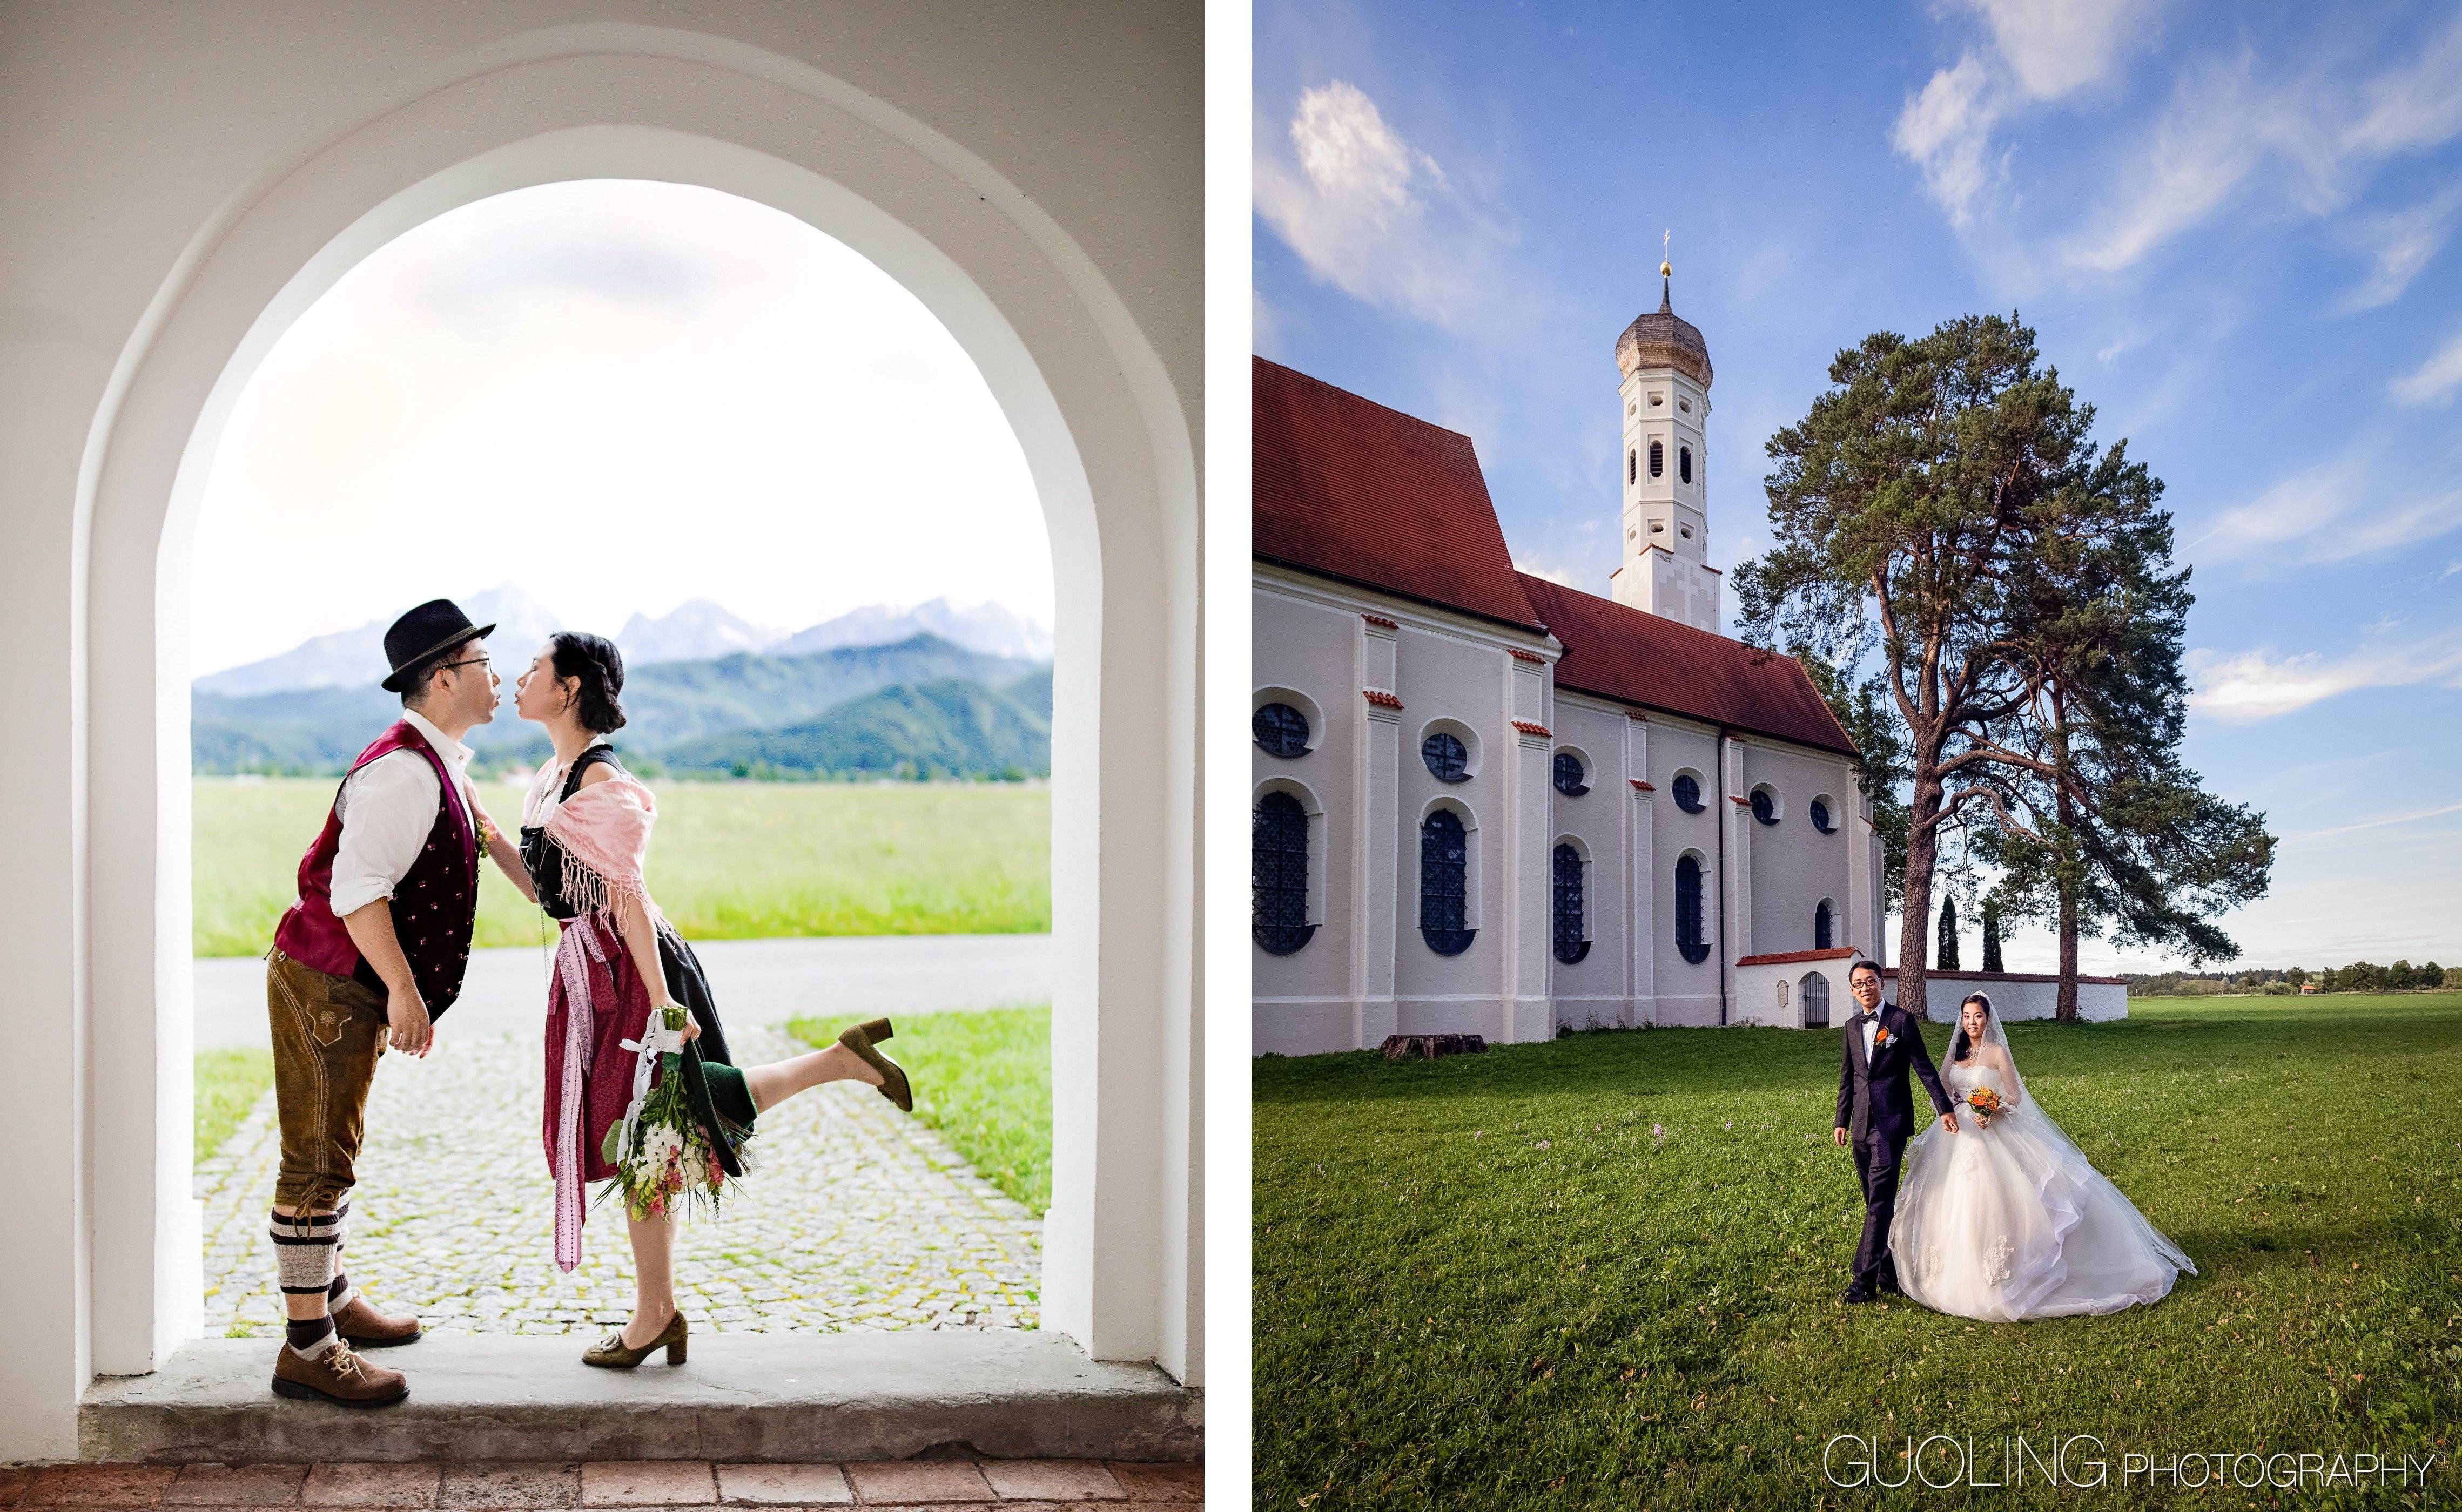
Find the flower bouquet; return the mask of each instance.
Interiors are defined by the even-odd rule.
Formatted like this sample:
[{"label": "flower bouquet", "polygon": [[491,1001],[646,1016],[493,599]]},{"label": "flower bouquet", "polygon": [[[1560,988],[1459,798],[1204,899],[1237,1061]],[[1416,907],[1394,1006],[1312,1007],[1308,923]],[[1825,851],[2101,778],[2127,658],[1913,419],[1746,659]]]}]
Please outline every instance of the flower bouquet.
[{"label": "flower bouquet", "polygon": [[1967,1094],[1966,1101],[1979,1127],[1988,1127],[1992,1117],[2002,1110],[2001,1100],[1996,1090],[1986,1086],[1976,1088]]},{"label": "flower bouquet", "polygon": [[[612,1122],[602,1141],[601,1154],[616,1169],[615,1177],[601,1195],[621,1190],[629,1217],[636,1220],[667,1217],[679,1208],[705,1201],[715,1211],[726,1177],[687,1094],[678,1054],[666,1052],[658,1081],[637,1098],[637,1114]],[[664,1021],[669,1030],[682,1027],[684,1009],[668,1007]]]}]

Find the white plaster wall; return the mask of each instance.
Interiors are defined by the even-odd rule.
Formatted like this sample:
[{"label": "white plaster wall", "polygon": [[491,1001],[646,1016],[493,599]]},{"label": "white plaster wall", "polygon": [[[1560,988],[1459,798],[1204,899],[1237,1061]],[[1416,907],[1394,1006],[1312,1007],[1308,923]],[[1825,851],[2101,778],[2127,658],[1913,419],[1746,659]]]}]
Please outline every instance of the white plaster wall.
[{"label": "white plaster wall", "polygon": [[[1579,797],[1553,794],[1553,825],[1548,846],[1551,871],[1554,835],[1579,837],[1589,853],[1585,880],[1591,949],[1575,964],[1553,963],[1554,1023],[1579,1029],[1597,1025],[1631,1026],[1634,1010],[1629,946],[1631,889],[1628,852],[1631,788],[1624,774],[1623,748],[1629,721],[1620,706],[1559,692],[1555,697],[1550,725],[1557,748],[1577,747],[1585,759],[1590,791]],[[1553,950],[1552,896],[1548,939]]]},{"label": "white plaster wall", "polygon": [[1310,752],[1294,760],[1278,759],[1251,742],[1252,792],[1275,778],[1305,784],[1322,804],[1326,822],[1311,831],[1312,862],[1323,857],[1324,896],[1311,897],[1311,918],[1321,922],[1310,941],[1292,956],[1273,956],[1249,940],[1246,946],[1252,961],[1256,1047],[1292,1055],[1355,1048],[1354,1007],[1364,965],[1356,910],[1363,869],[1357,853],[1367,798],[1358,780],[1360,753],[1368,724],[1360,663],[1363,621],[1347,595],[1313,594],[1259,582],[1252,622],[1254,688],[1288,687],[1306,694],[1321,710]]},{"label": "white plaster wall", "polygon": [[[1814,948],[1814,912],[1821,898],[1831,899],[1835,911],[1833,945],[1869,947],[1869,940],[1860,938],[1847,908],[1853,868],[1863,857],[1850,838],[1855,790],[1850,770],[1845,762],[1756,739],[1741,740],[1744,787],[1739,791],[1748,799],[1754,787],[1767,783],[1779,796],[1780,822],[1775,827],[1753,820],[1742,828],[1751,838],[1752,953],[1803,952]],[[1827,835],[1815,829],[1807,813],[1812,798],[1826,793],[1834,829]]]},{"label": "white plaster wall", "polygon": [[[1654,958],[1656,1024],[1669,1026],[1718,1024],[1721,965],[1727,947],[1722,936],[1717,869],[1720,853],[1719,831],[1726,807],[1717,759],[1718,739],[1715,727],[1654,713],[1651,715],[1648,780],[1655,790],[1651,796],[1652,855],[1648,858],[1656,895],[1652,915],[1658,925]],[[1674,872],[1677,859],[1686,850],[1696,850],[1705,860],[1703,915],[1711,951],[1699,964],[1686,961],[1676,946]],[[1679,771],[1690,769],[1700,778],[1703,808],[1699,814],[1687,813],[1676,805],[1672,784]]]},{"label": "white plaster wall", "polygon": [[0,1459],[73,1453],[75,1399],[95,1371],[146,1370],[196,1303],[187,1181],[185,522],[238,381],[292,315],[382,237],[472,196],[559,176],[677,176],[790,205],[906,278],[976,356],[1018,426],[1052,522],[1064,600],[1055,698],[1055,1051],[1088,1069],[1092,1094],[1058,1111],[1047,1319],[1109,1357],[1155,1357],[1188,1381],[1201,1378],[1197,950],[1197,468],[1200,383],[1200,28],[1197,7],[1091,0],[1064,9],[974,3],[557,0],[406,6],[366,0],[198,0],[179,6],[22,5],[0,13],[0,692],[17,716],[0,758],[0,952],[11,961],[18,1056],[41,1068],[0,1111],[0,1137],[18,1157],[0,1300]]},{"label": "white plaster wall", "polygon": [[[1395,980],[1398,1033],[1472,1032],[1498,1039],[1507,1011],[1511,938],[1513,778],[1518,734],[1509,722],[1512,659],[1501,642],[1473,639],[1405,617],[1397,637],[1397,692],[1403,703],[1396,810],[1400,818]],[[1432,800],[1456,799],[1474,814],[1477,826],[1471,835],[1471,916],[1478,933],[1466,951],[1449,958],[1430,950],[1419,931],[1419,824]],[[1460,723],[1477,736],[1471,778],[1461,783],[1440,782],[1429,771],[1420,754],[1427,727],[1439,718]]]},{"label": "white plaster wall", "polygon": [[[1969,973],[1927,971],[1927,1021],[1954,1026],[1960,1001],[1970,992],[1980,990],[1990,999],[1995,1012],[2010,1021],[2053,1018],[2056,1013],[2058,979],[2050,975]],[[2081,981],[2078,987],[2079,1016],[2084,1021],[2100,1022],[2126,1019],[2127,1014],[2126,983]],[[1892,966],[1884,972],[1889,999],[1895,1001],[1896,969]]]}]

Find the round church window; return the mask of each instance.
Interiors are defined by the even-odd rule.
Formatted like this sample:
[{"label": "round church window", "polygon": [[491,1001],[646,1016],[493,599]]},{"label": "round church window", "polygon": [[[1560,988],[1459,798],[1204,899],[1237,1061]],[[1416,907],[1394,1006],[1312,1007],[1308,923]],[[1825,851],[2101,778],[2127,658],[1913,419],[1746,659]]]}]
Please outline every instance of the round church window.
[{"label": "round church window", "polygon": [[1580,757],[1571,751],[1560,751],[1554,756],[1553,780],[1556,789],[1568,796],[1582,796],[1589,790],[1586,781],[1586,768]]},{"label": "round church window", "polygon": [[1258,745],[1269,754],[1286,759],[1307,754],[1309,727],[1307,718],[1299,709],[1286,703],[1273,702],[1259,707],[1252,718],[1252,730]]},{"label": "round church window", "polygon": [[1452,733],[1438,732],[1428,736],[1423,743],[1423,760],[1429,770],[1440,781],[1458,783],[1467,780],[1468,751],[1462,741]]},{"label": "round church window", "polygon": [[1698,781],[1691,773],[1677,775],[1672,786],[1673,794],[1678,807],[1685,811],[1696,813],[1702,811],[1703,807]]}]

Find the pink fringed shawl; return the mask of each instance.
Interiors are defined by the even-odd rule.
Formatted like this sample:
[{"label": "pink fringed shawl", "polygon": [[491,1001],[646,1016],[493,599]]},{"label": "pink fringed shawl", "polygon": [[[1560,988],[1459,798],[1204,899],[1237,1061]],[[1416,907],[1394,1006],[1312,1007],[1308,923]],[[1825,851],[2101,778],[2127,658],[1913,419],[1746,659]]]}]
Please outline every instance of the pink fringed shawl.
[{"label": "pink fringed shawl", "polygon": [[[634,777],[621,773],[584,787],[548,810],[542,825],[563,857],[562,890],[566,898],[586,914],[602,917],[616,939],[622,939],[616,902],[627,896],[638,901],[656,925],[659,918],[645,889],[644,865],[657,805],[649,789]],[[596,954],[595,933],[588,927],[567,927],[560,941],[556,964],[565,988],[567,1032],[559,1093],[555,1183],[555,1261],[561,1270],[572,1271],[580,1260],[583,1220],[581,1134],[585,1067],[589,1061],[594,1009],[590,993],[589,959]],[[564,770],[543,775],[541,787],[550,791]]]}]

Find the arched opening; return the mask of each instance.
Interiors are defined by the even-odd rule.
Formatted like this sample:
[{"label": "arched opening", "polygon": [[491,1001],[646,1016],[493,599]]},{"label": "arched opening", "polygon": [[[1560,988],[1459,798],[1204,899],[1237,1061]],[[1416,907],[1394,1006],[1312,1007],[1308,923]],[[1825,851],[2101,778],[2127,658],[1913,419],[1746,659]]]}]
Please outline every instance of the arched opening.
[{"label": "arched opening", "polygon": [[[524,823],[526,779],[550,759],[542,725],[517,717],[516,680],[551,630],[595,631],[622,648],[626,720],[612,747],[658,796],[650,888],[709,983],[727,1054],[744,1067],[830,1044],[847,1022],[893,1015],[920,1096],[913,1119],[850,1085],[807,1094],[762,1115],[749,1175],[723,1222],[684,1221],[675,1240],[680,1298],[704,1332],[1033,1327],[1049,1154],[1047,1023],[1049,763],[1048,542],[1023,453],[979,371],[916,296],[843,244],[777,208],[692,184],[572,179],[505,192],[436,215],[371,251],[290,325],[235,400],[199,507],[189,588],[191,657],[217,673],[194,684],[196,912],[199,1035],[231,1101],[256,1103],[201,1164],[207,1336],[278,1337],[283,1307],[263,1229],[285,1129],[272,1111],[264,952],[352,755],[403,715],[381,676],[380,630],[400,608],[449,594],[484,625],[503,702],[467,732],[469,796],[508,835]],[[555,1214],[539,1144],[546,987],[556,927],[484,863],[473,949],[430,1059],[379,1058],[356,1161],[346,1273],[373,1298],[437,1333],[597,1333],[630,1314],[632,1264],[620,1224],[593,1219],[571,1275],[536,1268]],[[979,1172],[1000,1196],[925,1181],[900,1194],[824,1176],[937,1146],[949,1173]],[[997,1096],[932,1089],[928,1068],[964,1045],[1004,1078]],[[921,1253],[942,1241],[1000,1260],[967,1279]],[[489,1183],[484,1213],[453,1196],[478,1171]]]},{"label": "arched opening", "polygon": [[[1193,961],[1196,482],[1190,436],[1168,372],[1096,265],[1023,196],[947,139],[842,81],[730,41],[638,29],[621,38],[547,33],[461,59],[252,184],[198,232],[139,328],[94,427],[83,478],[79,662],[122,670],[94,682],[83,710],[82,829],[90,896],[77,956],[95,963],[83,1001],[91,1067],[81,1125],[76,1230],[88,1236],[91,1294],[114,1300],[75,1319],[77,1368],[107,1374],[142,1374],[198,1328],[197,1236],[187,1189],[191,1004],[184,969],[190,919],[186,587],[198,504],[233,402],[273,342],[344,271],[406,229],[468,202],[531,184],[607,177],[694,184],[772,205],[848,244],[919,297],[977,364],[1023,447],[1050,536],[1055,592],[1052,773],[1053,1056],[1080,1069],[1054,1095],[1052,1204],[1045,1224],[1044,1322],[1101,1359],[1156,1359],[1189,1381],[1199,1376]],[[1104,770],[1146,772],[1138,783],[1100,781]]]},{"label": "arched opening", "polygon": [[1806,1028],[1822,1028],[1829,1026],[1829,992],[1827,978],[1820,972],[1808,972],[1800,980],[1799,988],[1803,1026]]}]

